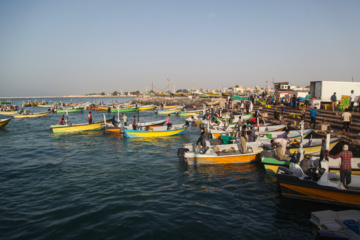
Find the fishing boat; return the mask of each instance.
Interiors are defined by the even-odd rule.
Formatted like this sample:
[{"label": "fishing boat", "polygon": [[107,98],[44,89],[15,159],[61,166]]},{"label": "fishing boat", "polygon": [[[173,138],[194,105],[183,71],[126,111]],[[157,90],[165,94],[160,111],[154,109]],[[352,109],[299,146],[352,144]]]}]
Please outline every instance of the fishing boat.
[{"label": "fishing boat", "polygon": [[0,104],[12,104],[12,102],[10,101],[0,101]]},{"label": "fishing boat", "polygon": [[[50,127],[53,133],[64,133],[73,132],[88,131],[101,130],[101,125],[105,123],[102,121],[100,122],[95,122],[90,124],[88,123],[75,124],[55,125],[51,125]],[[110,123],[111,122],[111,118],[110,120],[106,120],[106,123]]]},{"label": "fishing boat", "polygon": [[[348,185],[349,189],[345,189],[340,181],[339,182],[340,177],[339,173],[329,172],[328,162],[322,160],[321,165],[321,169],[311,168],[311,172],[309,169],[303,169],[300,164],[291,164],[288,169],[283,167],[279,167],[276,176],[282,196],[286,198],[291,198],[325,203],[337,205],[341,205],[356,208],[360,208],[360,175],[353,175],[351,178],[351,183]],[[304,172],[310,172],[307,174]]]},{"label": "fishing boat", "polygon": [[182,148],[178,150],[178,155],[180,160],[184,161],[189,165],[229,164],[249,163],[252,162],[260,161],[260,154],[263,150],[261,142],[248,142],[246,146],[248,151],[245,153],[240,152],[241,147],[240,144],[216,145],[211,146],[207,140],[207,149],[205,153],[201,152],[201,150],[192,144],[187,144]]},{"label": "fishing boat", "polygon": [[167,109],[182,108],[184,107],[181,105],[167,105],[169,106],[166,105],[164,106],[163,107],[164,110]]},{"label": "fishing boat", "polygon": [[70,108],[56,109],[56,113],[58,114],[73,113],[79,113],[83,112],[83,107],[77,107],[75,108]]},{"label": "fishing boat", "polygon": [[359,230],[360,216],[360,210],[350,209],[338,211],[329,210],[325,210],[321,211],[311,212],[311,218],[309,219],[314,225],[318,227],[316,239],[339,239],[360,240]]},{"label": "fishing boat", "polygon": [[5,115],[10,116],[18,114],[18,111],[0,111],[0,115]]},{"label": "fishing boat", "polygon": [[[307,154],[314,155],[319,155],[320,153],[322,143],[322,139],[320,138],[315,138],[311,139],[303,139],[303,148],[305,149],[305,153]],[[286,148],[286,152],[293,153],[297,152],[299,147],[299,142],[297,142],[296,140]],[[330,150],[337,144],[341,141],[342,138],[340,137],[336,138],[331,138],[330,141]]]},{"label": "fishing boat", "polygon": [[223,92],[222,95],[222,97],[230,97],[231,95],[231,93],[227,93]]},{"label": "fishing boat", "polygon": [[26,113],[13,115],[14,118],[16,119],[27,118],[31,118],[42,117],[46,116],[51,112],[47,111],[46,112],[34,113]]},{"label": "fishing boat", "polygon": [[[261,161],[264,165],[265,170],[267,174],[276,174],[277,171],[279,167],[289,168],[290,164],[292,164],[292,162],[288,161],[282,161],[275,159],[277,158],[269,157],[262,157]],[[329,172],[333,172],[338,173],[340,172],[341,159],[339,158],[337,159],[329,158]],[[360,158],[352,158],[351,161],[352,175],[360,175]],[[321,158],[317,157],[312,157],[312,158],[317,165]]]},{"label": "fishing boat", "polygon": [[127,112],[134,112],[138,111],[139,108],[135,107],[130,107],[132,108],[112,108],[111,107],[110,112],[114,113],[115,111],[115,113],[118,112],[122,113]]},{"label": "fishing boat", "polygon": [[174,114],[179,112],[184,107],[180,106],[182,107],[173,108],[173,109],[162,110],[158,110],[158,112],[156,113],[161,114]]},{"label": "fishing boat", "polygon": [[183,125],[179,124],[181,125],[174,125],[170,128],[172,129],[167,130],[168,127],[166,126],[157,127],[149,128],[146,130],[131,130],[125,129],[125,133],[128,138],[138,138],[157,137],[165,137],[172,136],[184,133],[187,129],[188,129],[189,125]]},{"label": "fishing boat", "polygon": [[158,106],[154,105],[144,105],[139,107],[139,111],[144,111],[153,110]]},{"label": "fishing boat", "polygon": [[203,94],[206,95],[208,97],[221,97],[221,93],[210,93],[208,92]]},{"label": "fishing boat", "polygon": [[214,102],[207,102],[206,105],[209,106],[219,105],[220,103],[220,101],[216,101]]},{"label": "fishing boat", "polygon": [[3,128],[10,122],[11,118],[6,118],[8,119],[0,119],[0,129]]},{"label": "fishing boat", "polygon": [[[114,125],[110,123],[108,124],[104,124],[100,127],[107,133],[120,133],[122,128],[130,130],[134,128],[133,127],[131,124],[128,126],[114,126]],[[165,120],[153,121],[154,122],[137,123],[139,130],[143,130],[146,127],[152,128],[155,127],[163,126],[166,121],[166,118]]]},{"label": "fishing boat", "polygon": [[38,105],[38,107],[43,108],[53,108],[54,106],[54,104],[50,104],[46,105],[45,104],[43,105]]},{"label": "fishing boat", "polygon": [[194,110],[192,111],[185,111],[187,112],[183,111],[179,111],[178,114],[180,117],[187,117],[200,114],[204,111],[202,110]]},{"label": "fishing boat", "polygon": [[94,108],[96,109],[94,110],[99,111],[108,111],[108,110],[110,106],[98,106]]}]

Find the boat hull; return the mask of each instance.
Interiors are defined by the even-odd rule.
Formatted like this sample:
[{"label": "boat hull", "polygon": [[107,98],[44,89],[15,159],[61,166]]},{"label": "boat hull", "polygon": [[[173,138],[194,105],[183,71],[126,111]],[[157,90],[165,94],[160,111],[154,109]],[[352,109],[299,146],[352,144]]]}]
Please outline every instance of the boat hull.
[{"label": "boat hull", "polygon": [[281,193],[283,197],[326,203],[346,206],[360,208],[360,192],[351,190],[344,190],[333,187],[326,186],[322,186],[317,183],[313,181],[308,181],[299,179],[298,177],[289,175],[277,174],[277,179],[280,187]]},{"label": "boat hull", "polygon": [[148,106],[141,106],[139,107],[139,111],[146,111],[153,110],[157,107],[155,105],[152,105]]},{"label": "boat hull", "polygon": [[83,112],[83,108],[77,108],[73,109],[57,109],[56,112],[58,114],[66,114],[66,112],[69,113],[79,113]]},{"label": "boat hull", "polygon": [[115,108],[111,108],[110,112],[114,113],[121,112],[119,113],[130,112],[134,112],[138,111],[138,108],[125,108],[119,109]]},{"label": "boat hull", "polygon": [[203,110],[199,110],[199,111],[182,112],[180,110],[179,115],[181,117],[186,117],[193,116],[195,114],[199,114],[203,112]]},{"label": "boat hull", "polygon": [[0,115],[12,116],[18,114],[18,111],[0,111]]},{"label": "boat hull", "polygon": [[172,130],[158,131],[154,131],[148,130],[150,131],[138,130],[125,130],[125,133],[127,137],[132,138],[138,138],[157,137],[165,137],[172,136],[184,133],[187,129],[190,126],[186,126],[184,127]]},{"label": "boat hull", "polygon": [[[101,125],[105,123],[103,122],[95,122],[97,123],[87,124],[89,123],[84,124],[80,124],[68,125],[54,125],[50,126],[53,132],[56,133],[64,133],[73,132],[88,131],[101,130]],[[105,121],[108,123],[112,121],[110,120]]]},{"label": "boat hull", "polygon": [[21,114],[17,115],[13,115],[15,119],[27,118],[31,118],[42,117],[46,116],[51,112],[43,112],[43,113],[27,114],[23,115]]},{"label": "boat hull", "polygon": [[[303,147],[305,151],[306,154],[315,155],[319,155],[321,150],[321,144],[319,145],[313,146],[309,146],[303,145]],[[286,152],[288,152],[292,154],[296,152],[298,152],[298,147],[287,147],[286,150]],[[329,144],[330,146],[329,152],[337,143],[339,143],[341,139],[342,138],[336,138],[338,139],[334,141]]]},{"label": "boat hull", "polygon": [[191,157],[185,157],[186,160],[188,165],[203,165],[224,164],[233,164],[248,163],[255,162],[260,160],[260,154],[256,153],[258,154],[244,154],[234,155],[214,156],[202,156],[202,154],[196,154],[195,156]]},{"label": "boat hull", "polygon": [[0,119],[0,129],[3,128],[10,122],[11,118],[7,119]]},{"label": "boat hull", "polygon": [[[154,127],[158,127],[163,126],[166,121],[167,120],[163,120],[159,121],[146,123],[139,123],[138,125],[142,127],[147,127],[151,128]],[[120,133],[121,129],[121,127],[108,127],[104,128],[104,130],[106,133]]]}]

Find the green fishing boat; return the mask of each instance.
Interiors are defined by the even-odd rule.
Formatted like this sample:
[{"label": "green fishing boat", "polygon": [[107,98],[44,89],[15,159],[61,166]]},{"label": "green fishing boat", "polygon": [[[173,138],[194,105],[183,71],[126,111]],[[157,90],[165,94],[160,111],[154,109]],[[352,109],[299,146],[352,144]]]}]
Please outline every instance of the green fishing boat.
[{"label": "green fishing boat", "polygon": [[80,108],[76,108],[60,109],[56,109],[57,114],[66,114],[66,112],[69,113],[81,113],[83,111],[83,107],[78,107]]},{"label": "green fishing boat", "polygon": [[114,113],[121,112],[119,113],[130,112],[134,112],[138,111],[138,108],[136,107],[132,107],[134,108],[118,108],[120,109],[116,108],[111,108],[110,112]]}]

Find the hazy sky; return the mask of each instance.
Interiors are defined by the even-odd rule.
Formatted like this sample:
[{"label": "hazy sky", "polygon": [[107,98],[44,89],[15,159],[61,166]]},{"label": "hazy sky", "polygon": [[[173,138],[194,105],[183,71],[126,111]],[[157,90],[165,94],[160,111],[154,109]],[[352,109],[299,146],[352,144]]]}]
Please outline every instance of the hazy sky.
[{"label": "hazy sky", "polygon": [[229,87],[238,84],[244,87],[265,86],[266,81],[289,81],[291,85],[306,86],[311,81],[325,80],[330,81],[360,81],[360,0],[216,0],[113,0],[82,0],[1,0],[0,5],[0,97],[13,96],[54,96],[97,92],[130,91],[150,89],[153,82],[155,91],[166,90],[169,78],[171,88],[205,88],[214,88]]}]

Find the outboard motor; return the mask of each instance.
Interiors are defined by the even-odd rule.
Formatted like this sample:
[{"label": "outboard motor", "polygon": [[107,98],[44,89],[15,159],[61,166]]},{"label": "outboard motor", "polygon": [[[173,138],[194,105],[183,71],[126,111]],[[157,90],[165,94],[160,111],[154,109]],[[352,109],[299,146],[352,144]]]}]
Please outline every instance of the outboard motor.
[{"label": "outboard motor", "polygon": [[184,157],[185,153],[189,151],[189,149],[187,148],[178,148],[178,151],[177,156],[179,157],[179,161],[184,162],[185,162],[185,158]]}]

